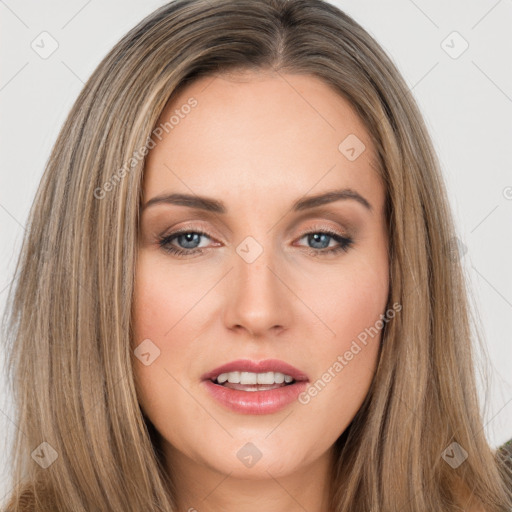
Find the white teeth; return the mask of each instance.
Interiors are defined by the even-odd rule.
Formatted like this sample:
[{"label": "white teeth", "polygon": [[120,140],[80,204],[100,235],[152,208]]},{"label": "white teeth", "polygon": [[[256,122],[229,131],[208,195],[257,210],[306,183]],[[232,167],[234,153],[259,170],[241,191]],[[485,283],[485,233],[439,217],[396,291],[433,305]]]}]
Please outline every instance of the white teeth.
[{"label": "white teeth", "polygon": [[228,373],[221,373],[217,378],[218,383],[222,384],[228,380]]},{"label": "white teeth", "polygon": [[285,380],[285,375],[279,372],[275,372],[274,375],[274,382],[280,384],[284,382]]},{"label": "white teeth", "polygon": [[274,382],[274,372],[268,372],[264,373],[258,373],[257,376],[257,383],[260,384],[273,384]]},{"label": "white teeth", "polygon": [[282,384],[283,382],[290,383],[293,381],[293,377],[284,374],[280,372],[265,372],[261,373],[247,372],[242,372],[234,371],[236,372],[220,373],[216,380],[220,384],[227,382],[245,385],[258,384]]},{"label": "white teeth", "polygon": [[240,383],[240,372],[236,371],[234,372],[230,372],[226,375],[228,375],[228,379],[227,380],[232,383]]},{"label": "white teeth", "polygon": [[256,384],[257,382],[257,374],[249,372],[241,372],[240,375],[240,384],[245,385]]}]

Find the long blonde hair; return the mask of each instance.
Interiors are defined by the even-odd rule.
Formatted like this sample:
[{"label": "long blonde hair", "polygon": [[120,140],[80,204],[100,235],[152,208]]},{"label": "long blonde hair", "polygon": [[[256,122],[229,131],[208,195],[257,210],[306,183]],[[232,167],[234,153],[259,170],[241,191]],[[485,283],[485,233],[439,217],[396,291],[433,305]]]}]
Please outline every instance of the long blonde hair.
[{"label": "long blonde hair", "polygon": [[[402,312],[384,328],[378,366],[367,398],[348,428],[335,443],[336,462],[332,477],[331,511],[415,512],[460,510],[460,488],[472,492],[489,512],[511,510],[510,476],[502,459],[490,449],[485,437],[475,388],[467,291],[460,261],[453,254],[455,231],[437,158],[418,108],[398,70],[376,41],[348,15],[323,0],[177,0],[164,5],[131,29],[99,64],[80,94],[58,136],[33,204],[4,323],[9,376],[15,401],[17,431],[11,454],[13,491],[6,509],[10,512],[68,510],[176,511],[174,484],[165,472],[156,432],[139,407],[132,371],[131,314],[144,157],[161,111],[172,96],[196,78],[240,69],[311,75],[320,78],[351,103],[367,127],[379,157],[379,171],[386,185],[390,251],[390,303],[403,304]],[[442,458],[445,449],[463,448],[468,458],[455,469]]]}]

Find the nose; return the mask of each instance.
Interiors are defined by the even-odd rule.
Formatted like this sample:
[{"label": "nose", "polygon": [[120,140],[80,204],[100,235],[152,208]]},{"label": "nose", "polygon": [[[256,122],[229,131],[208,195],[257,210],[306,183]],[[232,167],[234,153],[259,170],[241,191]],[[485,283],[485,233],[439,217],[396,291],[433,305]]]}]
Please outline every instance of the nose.
[{"label": "nose", "polygon": [[277,255],[269,249],[265,248],[254,261],[244,257],[242,252],[233,255],[234,266],[230,276],[224,313],[224,323],[229,329],[246,331],[253,337],[263,337],[273,334],[277,334],[291,325],[294,296],[292,291],[293,287],[289,275],[284,269],[284,265],[279,264]]}]

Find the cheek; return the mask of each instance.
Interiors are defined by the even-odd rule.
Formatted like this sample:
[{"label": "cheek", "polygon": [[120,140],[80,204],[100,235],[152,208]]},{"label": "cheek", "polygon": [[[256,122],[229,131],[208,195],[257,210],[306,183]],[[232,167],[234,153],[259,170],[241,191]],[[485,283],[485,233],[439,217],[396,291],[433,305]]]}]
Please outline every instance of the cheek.
[{"label": "cheek", "polygon": [[[176,300],[176,291],[180,286],[179,277],[161,268],[161,263],[152,258],[141,251],[137,265],[132,314],[133,320],[132,359],[137,391],[141,407],[151,419],[155,410],[160,410],[158,400],[174,392],[175,382],[171,376],[174,372],[171,362],[171,351],[167,349],[168,339],[176,333],[187,322],[182,320],[190,306],[186,306],[190,301],[182,297],[187,288],[180,292],[180,300]],[[181,346],[180,344],[172,350],[172,359],[179,361],[181,356],[178,352]],[[140,353],[150,353],[145,364],[133,352]],[[143,352],[139,347],[145,347]]]},{"label": "cheek", "polygon": [[351,341],[359,336],[364,339],[364,333],[376,323],[385,311],[389,288],[387,260],[384,256],[367,258],[357,255],[351,261],[347,260],[347,264],[334,269],[329,269],[322,278],[316,280],[317,285],[314,289],[310,286],[301,293],[307,298],[311,309],[318,312],[318,317],[322,320],[324,325],[323,336],[317,338],[325,340],[326,349],[347,350]]},{"label": "cheek", "polygon": [[[158,355],[149,365],[142,364],[136,356],[132,358],[137,393],[141,407],[160,432],[166,432],[169,439],[181,435],[176,430],[168,431],[169,425],[184,427],[186,436],[187,422],[196,417],[205,422],[205,414],[201,406],[191,397],[197,393],[194,369],[198,365],[201,369],[207,366],[202,360],[208,357],[208,353],[196,344],[196,340],[200,339],[206,318],[212,316],[205,314],[204,308],[208,301],[202,301],[207,290],[212,286],[211,275],[203,278],[192,266],[188,269],[179,269],[176,264],[172,265],[164,258],[143,250],[139,253],[134,291],[132,352],[143,343],[148,344],[150,353],[153,345]],[[175,418],[187,418],[187,421],[179,421]]]},{"label": "cheek", "polygon": [[323,306],[332,322],[332,328],[337,336],[332,338],[334,345],[341,349],[345,347],[346,343],[362,334],[368,328],[374,325],[384,311],[387,298],[387,287],[381,275],[376,279],[372,273],[368,272],[363,275],[355,273],[345,277],[335,293],[331,293],[330,298]]},{"label": "cheek", "polygon": [[170,338],[176,338],[176,333],[184,328],[196,311],[190,311],[199,303],[208,286],[208,282],[203,282],[195,276],[193,270],[184,271],[170,267],[168,262],[163,258],[141,251],[137,266],[134,293],[133,319],[134,333],[134,344],[140,343],[144,339],[154,337],[156,343],[167,343]]},{"label": "cheek", "polygon": [[313,301],[311,309],[322,312],[322,319],[329,330],[325,329],[322,337],[318,336],[317,346],[311,355],[316,361],[316,372],[310,386],[298,401],[308,409],[307,417],[316,422],[323,418],[329,417],[330,421],[324,425],[327,431],[334,437],[343,431],[357,412],[365,398],[375,371],[383,326],[382,317],[385,313],[389,285],[387,261],[383,256],[380,260],[364,261],[360,259],[357,264],[351,266],[347,265],[346,270],[333,272],[310,297]]}]

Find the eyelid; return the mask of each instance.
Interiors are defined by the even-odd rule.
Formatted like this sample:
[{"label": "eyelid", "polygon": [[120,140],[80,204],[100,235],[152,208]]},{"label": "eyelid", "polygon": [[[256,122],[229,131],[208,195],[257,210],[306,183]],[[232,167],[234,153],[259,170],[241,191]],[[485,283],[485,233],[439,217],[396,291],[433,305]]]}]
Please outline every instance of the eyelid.
[{"label": "eyelid", "polygon": [[197,223],[201,221],[190,221],[194,223],[193,225],[185,224],[179,227],[175,227],[169,228],[162,232],[159,238],[178,235],[183,233],[194,232],[202,232],[202,234],[210,238],[222,238],[212,234],[213,230],[209,227],[200,223]]},{"label": "eyelid", "polygon": [[331,232],[343,237],[348,237],[350,236],[347,230],[342,229],[333,227],[328,224],[323,224],[319,221],[316,221],[316,223],[305,228],[301,230],[299,236],[301,237],[312,232],[317,231],[326,231]]}]

